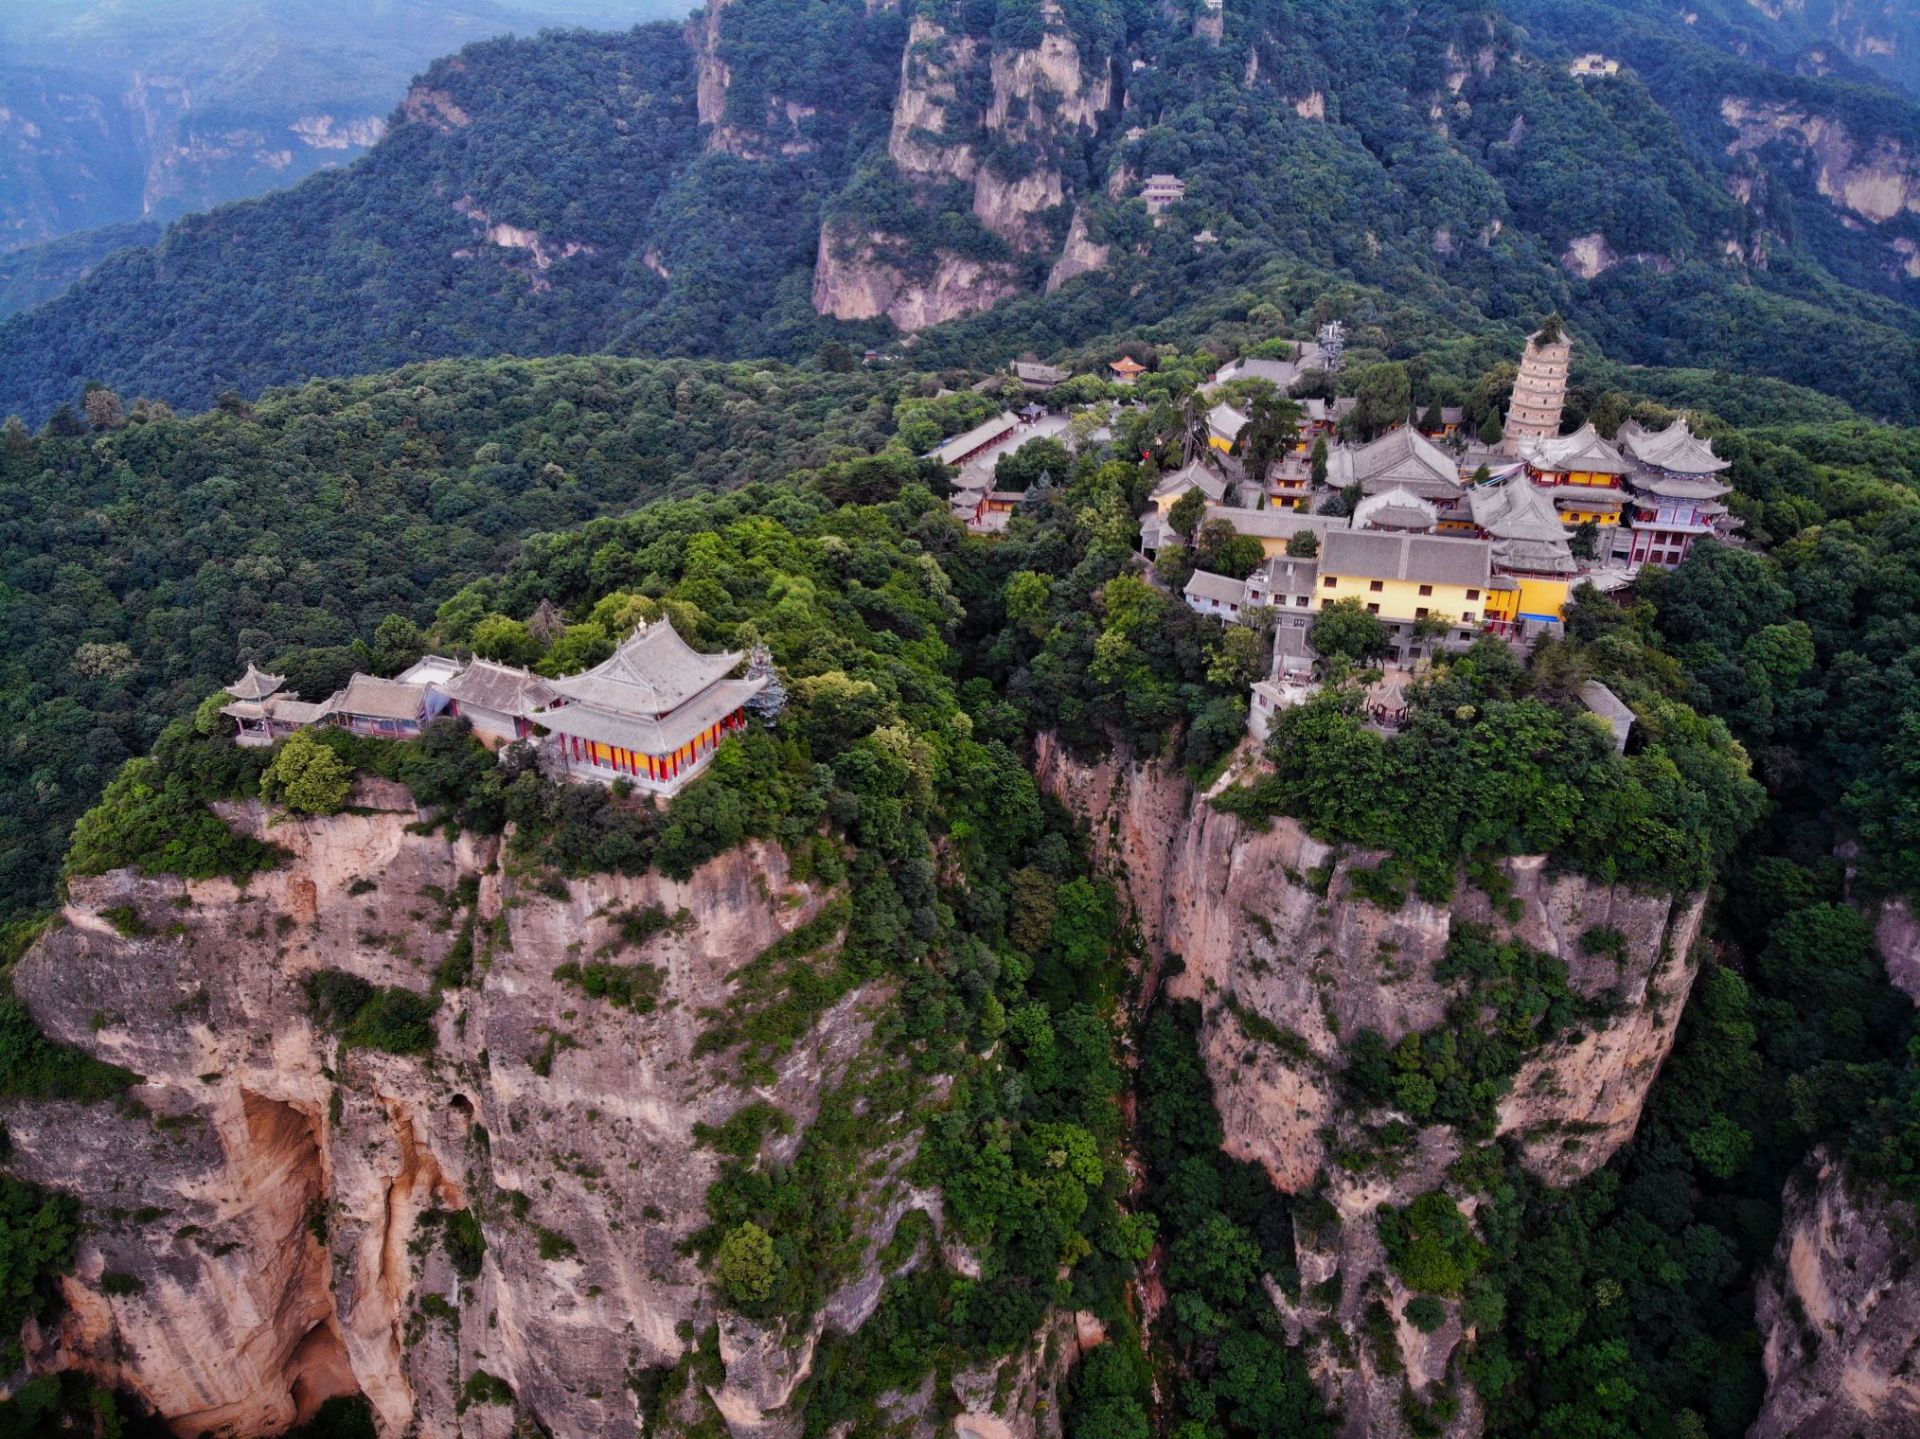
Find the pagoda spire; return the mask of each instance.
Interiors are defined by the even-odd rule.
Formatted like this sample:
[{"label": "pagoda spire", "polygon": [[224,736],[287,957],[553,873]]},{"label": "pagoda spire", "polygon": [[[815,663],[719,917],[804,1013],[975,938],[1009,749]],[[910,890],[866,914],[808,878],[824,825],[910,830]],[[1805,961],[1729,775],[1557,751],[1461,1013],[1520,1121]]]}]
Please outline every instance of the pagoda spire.
[{"label": "pagoda spire", "polygon": [[1558,437],[1567,387],[1572,343],[1558,314],[1549,316],[1528,342],[1521,360],[1504,430],[1503,453],[1519,457],[1533,441]]}]

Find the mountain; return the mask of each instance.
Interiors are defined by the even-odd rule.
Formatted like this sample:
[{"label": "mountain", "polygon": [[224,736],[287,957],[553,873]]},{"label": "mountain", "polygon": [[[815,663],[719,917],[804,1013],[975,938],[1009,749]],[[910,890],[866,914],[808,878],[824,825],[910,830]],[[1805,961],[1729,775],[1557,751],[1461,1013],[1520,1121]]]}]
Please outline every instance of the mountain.
[{"label": "mountain", "polygon": [[384,118],[415,73],[433,58],[484,36],[569,23],[621,24],[676,12],[673,4],[642,0],[479,0],[454,6],[429,0],[140,0],[29,0],[0,14],[0,251],[33,245],[78,231],[172,217],[289,184],[364,153],[384,129]]},{"label": "mountain", "polygon": [[[1920,95],[1920,13],[1902,0],[1708,0],[1680,9],[1657,0],[1614,0],[1613,8],[1693,42],[1709,44],[1736,56],[1761,58],[1772,67],[1790,72],[1889,83],[1913,96]],[[1544,16],[1551,7],[1541,4],[1534,12]]]},{"label": "mountain", "polygon": [[91,272],[104,258],[124,248],[150,246],[159,240],[164,228],[159,222],[142,220],[79,232],[35,245],[0,252],[0,319],[54,298]]},{"label": "mountain", "polygon": [[[0,1325],[19,1338],[0,1433],[225,1432],[244,1439],[550,1434],[600,1439],[763,1439],[768,1433],[1020,1439],[1487,1439],[1912,1433],[1920,1017],[1895,978],[1920,975],[1915,856],[1920,434],[1848,420],[1714,431],[1746,530],[1616,600],[1586,593],[1530,657],[1491,637],[1423,672],[1395,733],[1366,721],[1372,674],[1336,662],[1261,748],[1244,736],[1257,632],[1191,611],[1136,556],[1134,515],[1163,477],[1128,441],[1087,444],[998,536],[966,533],[914,451],[1002,403],[949,375],[591,357],[441,362],[83,434],[5,437],[10,682],[8,812],[94,784],[63,864],[59,911],[9,927],[0,984],[0,1234],[10,1266]],[[520,747],[492,753],[455,717],[401,742],[329,730],[268,749],[235,746],[210,686],[257,658],[319,695],[347,670],[475,649],[561,673],[645,624],[669,623],[705,652],[765,645],[784,688],[673,800],[557,779]],[[1129,394],[1176,411],[1213,351],[1157,360]],[[1599,681],[1635,716],[1623,749],[1579,698]],[[158,735],[100,790],[121,724]],[[1580,397],[1657,420],[1638,396]]]},{"label": "mountain", "polygon": [[[1622,6],[1262,0],[1215,9],[1045,0],[903,11],[862,0],[723,0],[684,26],[482,42],[430,68],[366,158],[280,194],[178,221],[155,247],[117,255],[69,293],[0,327],[0,405],[39,421],[91,380],[191,407],[317,374],[368,371],[419,358],[507,351],[802,357],[830,337],[864,348],[912,336],[921,355],[968,361],[1118,338],[1188,303],[1226,305],[1274,271],[1377,287],[1438,326],[1563,309],[1613,359],[1779,376],[1827,390],[1875,416],[1920,416],[1920,107],[1886,89],[1745,60]],[[1156,223],[1137,196],[1146,175],[1177,174],[1186,196]],[[1570,74],[1578,54],[1616,58],[1616,73]]]}]

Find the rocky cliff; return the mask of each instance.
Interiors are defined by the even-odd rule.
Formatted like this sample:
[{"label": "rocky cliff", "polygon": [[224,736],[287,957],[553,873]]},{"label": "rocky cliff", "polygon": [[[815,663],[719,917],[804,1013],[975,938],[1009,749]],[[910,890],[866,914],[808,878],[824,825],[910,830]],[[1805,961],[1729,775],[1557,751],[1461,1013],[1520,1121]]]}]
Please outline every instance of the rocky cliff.
[{"label": "rocky cliff", "polygon": [[[1016,255],[1051,255],[1047,290],[1107,263],[1107,248],[1089,241],[1084,217],[1068,208],[1075,197],[1068,179],[1069,164],[1098,133],[1116,95],[1110,59],[1084,55],[1059,5],[1049,2],[1040,11],[1042,34],[1033,46],[995,48],[983,37],[951,32],[929,15],[914,18],[902,59],[886,155],[917,204],[938,208],[950,186],[970,187],[973,218]],[[1020,266],[1003,260],[974,258],[944,248],[924,256],[888,229],[851,216],[823,225],[813,287],[814,310],[841,319],[889,318],[905,332],[992,307],[1026,289]]]},{"label": "rocky cliff", "polygon": [[[290,861],[246,885],[119,872],[75,882],[63,917],[16,968],[15,988],[47,1031],[144,1077],[120,1106],[14,1103],[3,1115],[20,1175],[82,1195],[93,1219],[57,1325],[34,1337],[37,1366],[78,1366],[146,1398],[183,1434],[272,1435],[334,1395],[364,1393],[385,1436],[505,1436],[525,1422],[567,1436],[634,1436],[642,1402],[659,1405],[669,1431],[719,1416],[733,1435],[791,1432],[798,1420],[774,1414],[804,1376],[823,1331],[858,1329],[880,1296],[876,1263],[800,1326],[761,1328],[719,1308],[685,1240],[700,1227],[719,1158],[695,1136],[753,1101],[777,1107],[792,1123],[768,1144],[774,1162],[790,1160],[826,1091],[863,1055],[883,989],[859,987],[826,1011],[769,1075],[743,1080],[724,1055],[700,1052],[703,1013],[727,1002],[739,966],[822,913],[831,896],[792,879],[779,849],[753,844],[711,862],[685,881],[520,874],[497,843],[422,831],[403,796],[377,787],[357,795],[364,807],[324,820],[293,820],[255,805],[232,808],[229,822],[287,847]],[[426,1055],[347,1046],[316,1022],[307,982],[327,971],[414,993],[471,963],[471,979],[444,989]],[[1004,1370],[956,1377],[952,1399],[906,1396],[903,1410],[972,1414],[982,1435],[1033,1437],[1072,1342],[1045,1336]],[[902,1181],[900,1145],[878,1124],[860,1214],[875,1248],[909,1210],[939,1207]],[[557,967],[606,954],[655,968],[656,1002],[619,1008],[555,976]],[[655,905],[695,917],[633,949],[619,918]]]},{"label": "rocky cliff", "polygon": [[[1405,1396],[1428,1402],[1450,1388],[1461,1406],[1450,1433],[1474,1431],[1472,1396],[1450,1368],[1463,1330],[1457,1315],[1428,1335],[1403,1319],[1409,1295],[1386,1264],[1375,1220],[1380,1210],[1447,1186],[1447,1169],[1468,1144],[1452,1126],[1412,1124],[1413,1139],[1389,1155],[1339,1087],[1353,1037],[1369,1029],[1389,1044],[1444,1028],[1461,986],[1436,978],[1454,932],[1467,924],[1560,961],[1571,989],[1601,1017],[1538,1046],[1512,1080],[1492,1127],[1518,1144],[1526,1165],[1553,1184],[1573,1183],[1602,1164],[1632,1135],[1648,1090],[1669,1048],[1691,981],[1705,897],[1647,894],[1552,872],[1541,856],[1502,860],[1494,895],[1463,885],[1450,906],[1410,896],[1391,908],[1364,897],[1358,878],[1383,856],[1334,850],[1285,818],[1260,831],[1194,797],[1183,778],[1158,764],[1114,759],[1086,766],[1045,742],[1038,761],[1043,784],[1090,823],[1096,848],[1123,882],[1135,916],[1156,955],[1181,959],[1167,990],[1203,1007],[1202,1044],[1232,1155],[1263,1164],[1281,1190],[1318,1199],[1315,1223],[1299,1225],[1300,1292],[1274,1298],[1352,1436],[1406,1433]],[[1383,1355],[1350,1341],[1377,1302],[1392,1316],[1395,1354]]]},{"label": "rocky cliff", "polygon": [[1004,262],[976,259],[939,249],[930,257],[917,257],[908,242],[880,230],[865,230],[848,221],[830,221],[822,226],[812,288],[814,310],[846,321],[887,317],[903,332],[911,332],[992,307],[1022,290],[1016,268]]},{"label": "rocky cliff", "polygon": [[1913,1273],[1911,1251],[1917,1218],[1910,1206],[1856,1191],[1829,1154],[1818,1150],[1786,1189],[1782,1231],[1771,1269],[1762,1274],[1757,1290],[1756,1315],[1763,1338],[1769,1392],[1749,1439],[1890,1439],[1920,1430],[1920,1284]]}]

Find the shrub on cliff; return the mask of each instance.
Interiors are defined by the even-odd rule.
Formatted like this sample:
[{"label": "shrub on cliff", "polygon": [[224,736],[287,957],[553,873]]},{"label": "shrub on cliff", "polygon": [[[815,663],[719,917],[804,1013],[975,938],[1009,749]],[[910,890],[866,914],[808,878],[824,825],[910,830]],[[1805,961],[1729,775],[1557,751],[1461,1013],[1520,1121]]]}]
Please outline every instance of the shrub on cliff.
[{"label": "shrub on cliff", "polygon": [[438,1005],[438,995],[425,995],[401,988],[376,986],[358,976],[335,970],[322,970],[309,975],[305,985],[315,1017],[338,1037],[343,1047],[376,1049],[390,1053],[414,1055],[431,1052],[436,1042],[432,1020]]},{"label": "shrub on cliff", "polygon": [[255,792],[264,760],[257,751],[243,751],[226,740],[197,736],[188,724],[177,723],[165,730],[151,757],[130,761],[107,787],[101,801],[76,824],[65,867],[69,875],[92,875],[130,866],[144,873],[172,873],[195,879],[224,875],[240,879],[278,863],[282,850],[235,832],[205,807],[210,800],[242,797]]},{"label": "shrub on cliff", "polygon": [[262,796],[297,813],[322,816],[336,813],[345,802],[353,781],[352,770],[310,732],[300,730],[283,742],[260,780]]},{"label": "shrub on cliff", "polygon": [[778,1277],[779,1263],[772,1238],[756,1224],[748,1221],[730,1232],[720,1244],[716,1260],[716,1270],[729,1297],[737,1303],[752,1304],[763,1302],[772,1295]]},{"label": "shrub on cliff", "polygon": [[0,1352],[0,1362],[10,1371],[18,1368],[22,1357],[16,1337],[24,1321],[39,1312],[51,1296],[53,1278],[71,1266],[79,1231],[79,1204],[70,1196],[50,1192],[11,1177],[0,1177],[0,1333],[10,1337]]},{"label": "shrub on cliff", "polygon": [[1410,1288],[1427,1294],[1457,1296],[1490,1256],[1453,1199],[1441,1191],[1431,1191],[1402,1208],[1383,1205],[1379,1212],[1379,1232],[1391,1267]]},{"label": "shrub on cliff", "polygon": [[45,1037],[23,1003],[9,993],[0,993],[0,1096],[11,1098],[62,1099],[83,1102],[109,1098],[122,1092],[138,1081],[137,1075]]}]

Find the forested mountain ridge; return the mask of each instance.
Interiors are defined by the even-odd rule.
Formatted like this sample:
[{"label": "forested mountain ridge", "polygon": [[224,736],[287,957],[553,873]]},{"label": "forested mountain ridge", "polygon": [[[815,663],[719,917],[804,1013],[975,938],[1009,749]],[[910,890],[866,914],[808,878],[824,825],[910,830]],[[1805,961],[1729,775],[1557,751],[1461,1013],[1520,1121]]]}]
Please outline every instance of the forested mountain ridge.
[{"label": "forested mountain ridge", "polygon": [[12,797],[0,822],[0,904],[14,915],[45,905],[73,822],[127,755],[143,753],[172,716],[227,679],[241,656],[268,663],[296,649],[310,657],[295,686],[323,695],[370,658],[374,628],[388,613],[423,621],[458,585],[490,573],[516,554],[523,538],[686,490],[728,486],[880,447],[896,422],[896,402],[924,381],[909,373],[826,375],[783,367],[597,359],[439,363],[374,378],[326,382],[190,419],[135,423],[105,439],[28,440],[16,433],[1,447],[0,625],[10,637],[0,705],[26,742],[0,758],[0,789]]},{"label": "forested mountain ridge", "polygon": [[[1920,109],[1889,91],[1779,71],[1671,37],[1623,7],[1444,6],[1387,0],[1309,6],[1282,0],[1175,11],[1142,3],[953,5],[907,12],[844,0],[731,0],[681,26],[477,44],[425,74],[366,159],[285,193],[180,222],[156,247],[117,256],[66,295],[0,326],[0,407],[41,419],[89,379],[190,406],[314,374],[365,371],[424,357],[504,351],[801,356],[831,336],[861,347],[911,332],[943,359],[944,322],[1054,288],[1051,301],[965,328],[966,360],[1093,342],[1250,277],[1275,260],[1413,296],[1459,324],[1562,308],[1615,360],[1734,368],[1817,385],[1874,415],[1914,416],[1920,284]],[[1188,197],[1155,226],[1136,194],[1145,175],[1180,174]],[[1619,75],[1569,75],[1573,54],[1622,51]]]}]

